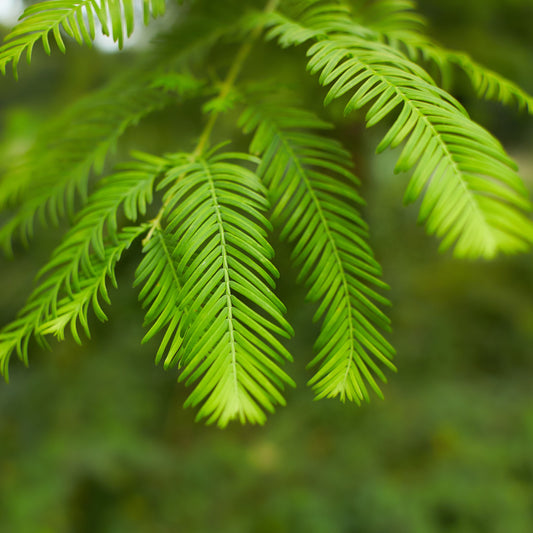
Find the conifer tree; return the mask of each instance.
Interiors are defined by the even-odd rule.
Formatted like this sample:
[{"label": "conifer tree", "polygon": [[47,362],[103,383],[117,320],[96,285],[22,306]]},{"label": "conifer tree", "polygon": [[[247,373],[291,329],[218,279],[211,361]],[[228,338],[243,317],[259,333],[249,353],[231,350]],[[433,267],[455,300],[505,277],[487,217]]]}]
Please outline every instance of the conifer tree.
[{"label": "conifer tree", "polygon": [[[286,0],[213,2],[209,0],[46,0],[27,8],[0,48],[0,70],[17,76],[21,59],[31,63],[34,48],[42,46],[47,54],[64,52],[73,45],[91,45],[98,31],[113,38],[120,48],[132,33],[139,10],[146,25],[159,16],[175,19],[172,26],[150,49],[149,57],[117,74],[107,85],[70,106],[46,128],[21,161],[16,161],[0,180],[0,209],[9,215],[0,230],[0,242],[6,254],[12,254],[14,239],[30,243],[37,223],[51,230],[61,222],[70,227],[40,272],[32,293],[15,319],[0,330],[0,370],[7,380],[10,357],[15,354],[27,364],[34,340],[43,347],[51,335],[63,340],[68,330],[77,342],[90,335],[90,315],[106,321],[117,263],[134,241],[142,242],[135,283],[145,315],[146,339],[160,339],[155,358],[193,389],[186,403],[198,409],[198,417],[225,427],[230,420],[263,424],[266,414],[285,402],[283,390],[294,385],[287,362],[293,359],[281,341],[294,335],[277,294],[271,234],[275,228],[291,247],[293,261],[310,299],[316,303],[320,332],[309,364],[314,372],[309,382],[317,397],[367,402],[394,369],[394,349],[387,340],[386,289],[359,206],[363,204],[349,149],[338,141],[329,105],[339,100],[348,118],[384,128],[377,152],[402,146],[395,171],[408,174],[405,203],[420,201],[420,220],[440,241],[441,250],[451,249],[456,257],[474,259],[528,251],[533,241],[529,196],[515,165],[496,138],[471,119],[466,109],[448,92],[456,72],[464,72],[478,96],[533,113],[533,98],[511,81],[473,61],[466,53],[445,49],[427,35],[424,21],[411,0]],[[114,161],[113,150],[127,129],[155,111],[199,104],[205,117],[201,135],[169,153],[132,152],[129,161]],[[303,103],[302,88],[248,74],[245,65],[260,62],[264,48],[295,49],[295,64],[309,74],[305,84],[324,87],[324,111],[319,114]],[[213,142],[223,114],[237,118],[223,143]],[[244,134],[249,139],[247,152],[232,148]],[[111,174],[103,172],[109,159],[117,166]]]}]

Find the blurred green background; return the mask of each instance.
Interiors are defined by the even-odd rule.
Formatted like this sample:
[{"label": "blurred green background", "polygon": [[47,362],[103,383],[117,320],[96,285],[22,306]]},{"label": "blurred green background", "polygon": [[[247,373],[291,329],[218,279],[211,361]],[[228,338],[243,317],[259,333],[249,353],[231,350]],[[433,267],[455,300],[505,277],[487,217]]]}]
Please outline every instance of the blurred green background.
[{"label": "blurred green background", "polygon": [[[107,325],[93,323],[94,339],[82,349],[69,341],[53,345],[52,353],[34,349],[29,370],[13,360],[10,385],[0,384],[0,531],[10,533],[177,533],[438,533],[529,533],[533,531],[533,263],[531,255],[482,263],[459,262],[437,253],[437,242],[416,225],[416,206],[405,208],[400,204],[407,177],[392,175],[395,153],[372,156],[381,132],[346,123],[339,130],[351,141],[365,195],[372,242],[391,288],[393,335],[399,371],[384,388],[386,399],[359,407],[331,401],[314,402],[305,382],[311,376],[306,367],[318,329],[311,322],[314,307],[303,303],[305,292],[296,283],[283,245],[276,261],[283,274],[279,290],[297,334],[289,346],[296,360],[288,369],[299,385],[287,393],[288,406],[277,411],[262,428],[233,425],[224,431],[194,423],[194,411],[181,408],[187,393],[176,381],[176,375],[153,365],[154,345],[141,346],[142,318],[132,285],[137,249],[130,252],[120,270],[120,283]],[[27,148],[40,123],[109,77],[117,66],[129,61],[131,52],[112,54],[72,47],[65,57],[57,54],[45,59],[39,54],[17,84],[10,77],[0,80],[1,166]],[[432,34],[447,46],[468,51],[482,63],[506,75],[533,93],[533,6],[530,0],[425,0],[418,3],[428,17]],[[461,79],[456,92],[475,117],[499,137],[519,163],[528,187],[533,191],[533,120],[498,105],[477,101]],[[40,230],[32,250],[17,249],[17,260],[0,259],[0,324],[8,323],[30,291],[32,279],[56,238]],[[128,134],[127,143],[149,151],[167,150],[176,128],[175,117],[164,114],[150,118]]]}]

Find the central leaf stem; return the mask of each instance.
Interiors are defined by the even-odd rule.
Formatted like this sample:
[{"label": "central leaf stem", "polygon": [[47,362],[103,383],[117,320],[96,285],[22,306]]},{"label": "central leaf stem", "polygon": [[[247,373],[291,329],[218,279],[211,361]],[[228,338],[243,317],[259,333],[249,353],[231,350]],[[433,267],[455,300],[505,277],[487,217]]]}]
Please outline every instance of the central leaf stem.
[{"label": "central leaf stem", "polygon": [[223,271],[226,297],[226,302],[228,326],[231,363],[235,396],[238,397],[239,393],[239,381],[237,373],[237,359],[235,333],[233,314],[232,292],[231,289],[230,269],[228,261],[224,222],[221,211],[217,190],[210,170],[204,162],[203,164],[205,176],[208,176],[209,185],[213,206],[215,210],[220,239],[220,244],[223,262],[222,267]]}]

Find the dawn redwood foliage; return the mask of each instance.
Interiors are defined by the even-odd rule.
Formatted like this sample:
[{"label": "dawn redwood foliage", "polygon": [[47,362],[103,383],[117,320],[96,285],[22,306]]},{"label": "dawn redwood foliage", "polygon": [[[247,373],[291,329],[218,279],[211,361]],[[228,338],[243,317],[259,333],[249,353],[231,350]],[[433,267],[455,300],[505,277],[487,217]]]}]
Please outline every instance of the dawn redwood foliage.
[{"label": "dawn redwood foliage", "polygon": [[[320,331],[310,365],[314,373],[310,381],[317,398],[334,397],[359,403],[381,393],[378,383],[393,366],[394,349],[383,336],[389,329],[381,272],[368,239],[367,227],[358,209],[362,202],[349,151],[334,136],[335,124],[304,105],[298,87],[290,89],[280,80],[245,75],[245,65],[263,61],[261,40],[283,49],[297,47],[293,66],[309,72],[306,83],[325,86],[325,106],[340,99],[347,117],[362,117],[368,127],[383,122],[384,135],[376,151],[402,146],[395,170],[410,173],[404,201],[420,201],[420,219],[457,258],[489,258],[528,250],[533,240],[528,194],[515,165],[496,138],[470,118],[463,106],[445,90],[457,69],[466,73],[479,97],[514,104],[533,114],[533,98],[507,79],[477,64],[466,54],[442,47],[425,33],[424,21],[411,0],[317,0],[219,1],[227,16],[213,16],[213,0],[49,0],[29,6],[0,49],[0,70],[17,69],[20,59],[30,60],[35,46],[64,51],[74,42],[90,45],[99,30],[122,45],[132,31],[137,13],[142,11],[146,25],[155,17],[175,18],[172,27],[154,43],[150,57],[120,72],[102,88],[69,107],[48,126],[23,159],[12,166],[0,181],[0,209],[9,215],[0,230],[0,242],[10,255],[14,238],[29,243],[36,219],[49,228],[64,219],[71,226],[40,272],[35,287],[18,316],[0,331],[0,368],[7,380],[9,360],[14,352],[27,364],[31,338],[45,347],[50,334],[62,340],[67,330],[81,343],[80,330],[88,336],[90,313],[105,321],[104,304],[109,304],[108,284],[116,285],[115,267],[135,239],[144,245],[134,280],[145,312],[146,338],[159,338],[156,361],[175,369],[180,380],[193,387],[187,403],[198,408],[199,417],[224,427],[231,419],[263,424],[266,412],[284,403],[283,389],[294,384],[285,364],[292,357],[280,340],[294,334],[276,292],[277,271],[269,238],[274,227],[291,246],[293,262],[317,309]],[[150,114],[168,107],[199,105],[205,117],[203,131],[170,153],[150,154],[138,151],[105,176],[105,163],[124,132]],[[213,144],[211,139],[224,114],[236,118],[225,142]],[[249,151],[235,151],[231,143],[247,135]]]}]

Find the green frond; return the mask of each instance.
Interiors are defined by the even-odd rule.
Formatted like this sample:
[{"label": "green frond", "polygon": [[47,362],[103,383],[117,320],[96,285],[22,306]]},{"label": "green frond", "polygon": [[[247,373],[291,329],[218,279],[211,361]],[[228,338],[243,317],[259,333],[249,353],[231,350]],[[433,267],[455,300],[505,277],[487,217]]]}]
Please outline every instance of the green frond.
[{"label": "green frond", "polygon": [[152,156],[137,154],[138,161],[131,164],[120,172],[101,181],[99,187],[91,196],[87,205],[77,216],[77,223],[69,230],[49,261],[39,272],[40,283],[30,296],[28,302],[15,321],[0,331],[0,365],[6,376],[8,361],[14,349],[27,364],[27,347],[32,334],[40,341],[45,334],[55,333],[58,337],[63,338],[65,326],[70,326],[75,339],[79,341],[76,325],[79,320],[88,335],[87,310],[91,304],[99,319],[106,318],[98,303],[98,293],[107,302],[105,283],[106,275],[115,283],[113,275],[115,265],[122,253],[138,235],[146,231],[143,226],[117,231],[117,218],[121,206],[128,220],[136,221],[139,214],[145,214],[147,205],[151,202],[154,182],[164,169],[167,161]]},{"label": "green frond", "polygon": [[[64,39],[65,35],[73,39],[79,44],[91,45],[96,33],[96,20],[100,23],[103,34],[110,36],[122,47],[125,36],[130,36],[134,27],[134,0],[47,0],[28,7],[22,15],[20,21],[6,37],[4,43],[0,48],[0,71],[5,75],[7,63],[12,62],[14,73],[17,77],[17,67],[24,53],[30,64],[34,46],[40,40],[47,55],[51,53],[50,41],[52,37],[63,54],[66,50]],[[163,14],[165,9],[165,0],[143,0],[144,20],[148,24],[150,13],[155,17]]]},{"label": "green frond", "polygon": [[365,3],[357,1],[350,2],[352,9],[352,14],[356,22],[376,32],[385,34],[397,32],[424,33],[427,24],[426,20],[421,14],[417,12],[417,5],[415,1],[411,0],[376,0],[374,1]]},{"label": "green frond", "polygon": [[321,331],[315,347],[318,353],[310,365],[322,364],[310,381],[318,398],[339,396],[341,400],[361,401],[369,398],[367,384],[381,397],[381,392],[373,376],[386,381],[377,361],[394,370],[391,360],[394,351],[378,330],[389,330],[389,321],[376,304],[387,305],[388,301],[375,291],[387,287],[379,278],[381,271],[367,242],[367,227],[355,206],[363,202],[355,190],[359,180],[352,173],[350,156],[338,142],[319,132],[333,128],[308,111],[285,106],[281,107],[264,104],[256,104],[249,107],[242,116],[241,123],[246,133],[254,132],[250,151],[263,157],[258,172],[267,185],[273,201],[273,221],[282,228],[281,236],[294,244],[293,259],[300,270],[299,278],[309,287],[308,298],[320,303],[315,319],[323,318]]},{"label": "green frond", "polygon": [[244,154],[221,153],[197,159],[186,155],[176,159],[176,166],[168,172],[161,186],[171,185],[166,195],[165,233],[172,234],[177,246],[173,252],[177,273],[182,285],[177,299],[184,315],[181,331],[180,363],[182,368],[180,378],[188,384],[198,382],[186,405],[201,405],[197,416],[224,427],[231,419],[254,423],[264,423],[265,411],[272,411],[275,405],[285,403],[280,391],[293,381],[278,366],[290,356],[275,335],[289,337],[292,331],[283,316],[285,309],[273,292],[277,271],[270,261],[273,254],[265,229],[269,224],[263,213],[268,206],[264,189],[257,176],[243,165],[238,165],[233,161],[241,160],[248,165],[254,159]]},{"label": "green frond", "polygon": [[[74,214],[78,201],[86,203],[90,173],[101,174],[108,154],[113,150],[125,130],[149,114],[173,102],[176,97],[150,85],[158,79],[157,75],[151,74],[138,76],[138,72],[132,72],[104,89],[76,103],[44,130],[32,149],[28,153],[24,159],[13,166],[0,181],[0,210],[6,209],[11,203],[20,203],[12,216],[0,230],[0,243],[7,253],[11,253],[11,242],[18,233],[25,244],[32,236],[36,218],[45,226],[49,221],[56,225],[61,217]],[[182,74],[182,80],[188,77],[189,85],[196,82],[195,87],[200,89],[200,83],[192,75]],[[185,91],[183,98],[188,97],[190,93]]]},{"label": "green frond", "polygon": [[268,30],[265,37],[268,40],[277,40],[282,47],[297,46],[314,39],[320,40],[329,34],[342,33],[354,34],[364,38],[370,36],[371,32],[363,26],[355,24],[351,18],[350,11],[346,5],[336,0],[312,0],[306,1],[294,0],[286,3],[284,11],[276,11],[263,15],[261,22]]},{"label": "green frond", "polygon": [[[93,251],[102,259],[105,255],[105,249],[104,240],[107,235],[113,240],[117,237],[118,225],[117,218],[122,207],[125,217],[130,221],[135,222],[140,215],[145,215],[147,207],[152,201],[155,180],[164,172],[169,163],[164,159],[144,153],[134,152],[136,159],[126,164],[119,166],[119,171],[108,176],[99,182],[98,187],[90,197],[88,203],[77,215],[77,222],[67,234],[58,249],[60,254],[66,249],[76,250],[77,258],[77,263],[83,263],[88,261],[89,255]],[[48,266],[53,269],[53,261]],[[78,268],[72,268],[74,273]],[[46,266],[42,272],[46,272]]]},{"label": "green frond", "polygon": [[413,61],[418,62],[433,63],[437,68],[440,75],[441,84],[445,89],[449,86],[451,78],[451,66],[446,56],[426,34],[426,20],[416,11],[416,2],[409,0],[378,0],[362,7],[358,2],[354,10],[354,17],[357,22],[371,30],[374,34],[372,40],[384,42],[390,46],[404,53]]},{"label": "green frond", "polygon": [[425,192],[420,212],[420,221],[427,221],[427,231],[442,238],[441,249],[453,247],[456,255],[462,257],[494,257],[498,252],[515,253],[528,249],[533,239],[533,226],[522,212],[531,210],[526,189],[516,171],[516,165],[506,154],[498,141],[485,130],[471,120],[457,101],[434,85],[426,73],[385,44],[363,41],[352,36],[345,39],[339,38],[316,43],[307,51],[311,58],[308,66],[311,73],[320,73],[320,84],[331,87],[325,99],[327,103],[349,92],[353,94],[344,108],[349,113],[368,104],[372,104],[366,115],[367,127],[376,124],[398,107],[402,110],[379,145],[378,151],[399,145],[403,140],[407,141],[396,167],[397,172],[415,169],[406,192],[405,201],[412,202]]},{"label": "green frond", "polygon": [[109,297],[106,283],[108,278],[116,289],[115,267],[124,252],[131,246],[132,242],[146,232],[147,226],[142,226],[126,227],[116,234],[114,242],[106,242],[104,258],[93,252],[85,263],[73,289],[69,286],[67,295],[57,301],[52,313],[47,314],[48,319],[44,321],[42,315],[40,323],[36,331],[37,335],[54,335],[60,340],[65,339],[65,330],[68,326],[76,343],[81,344],[81,339],[77,330],[78,322],[90,339],[90,332],[88,322],[88,310],[92,309],[99,320],[106,321],[107,317],[100,304],[100,298],[107,304],[111,303]]},{"label": "green frond", "polygon": [[366,126],[375,125],[397,109],[402,110],[378,147],[378,152],[407,141],[396,167],[397,172],[414,169],[405,197],[405,202],[412,202],[425,193],[420,212],[420,221],[426,221],[428,231],[442,238],[441,250],[453,247],[456,256],[473,258],[480,257],[491,258],[500,252],[513,253],[528,250],[533,240],[533,224],[522,212],[531,210],[525,187],[516,171],[516,165],[507,155],[498,141],[485,130],[470,119],[460,104],[446,92],[436,86],[428,74],[399,51],[384,43],[362,39],[353,34],[347,35],[338,34],[328,36],[312,45],[307,52],[310,57],[308,68],[311,73],[320,73],[319,83],[330,87],[325,100],[326,104],[347,94],[352,94],[345,108],[346,114],[371,104],[366,116]]},{"label": "green frond", "polygon": [[147,308],[144,326],[152,324],[142,342],[146,342],[161,331],[165,331],[156,356],[156,363],[160,362],[165,354],[165,360],[164,365],[165,369],[178,362],[177,354],[182,342],[181,329],[183,312],[179,308],[179,301],[178,296],[181,290],[181,284],[176,268],[176,262],[173,256],[177,243],[173,234],[157,229],[145,244],[143,251],[143,258],[136,272],[135,286],[143,284],[138,298],[143,302],[143,307]]},{"label": "green frond", "polygon": [[494,100],[506,105],[516,104],[520,110],[526,110],[528,113],[533,114],[533,96],[529,94],[512,81],[474,61],[469,55],[455,51],[443,50],[449,63],[458,66],[462,71],[466,73],[479,97],[490,100]]},{"label": "green frond", "polygon": [[45,335],[53,334],[61,340],[64,339],[65,329],[69,328],[75,340],[81,344],[78,328],[79,323],[89,338],[88,311],[92,308],[99,319],[103,321],[108,320],[102,308],[100,300],[110,303],[107,287],[108,278],[116,288],[115,267],[123,253],[137,237],[146,231],[146,227],[141,226],[124,229],[116,235],[114,242],[106,242],[104,258],[92,253],[89,258],[80,268],[74,284],[67,281],[72,274],[72,264],[77,258],[70,259],[64,249],[62,254],[54,254],[55,268],[46,279],[39,284],[30,296],[28,301],[15,320],[0,330],[0,372],[7,381],[9,377],[8,368],[11,355],[15,352],[24,363],[28,365],[28,345],[33,336],[41,346],[47,346]]},{"label": "green frond", "polygon": [[446,89],[450,84],[453,74],[453,68],[457,67],[467,75],[478,97],[490,100],[494,100],[506,105],[516,104],[520,110],[524,109],[533,114],[533,97],[513,82],[474,61],[468,54],[447,49],[428,37],[425,31],[425,20],[416,10],[416,3],[409,0],[381,0],[371,4],[369,8],[355,13],[356,21],[376,32],[376,38],[387,43],[394,48],[405,51],[409,58],[415,61],[421,60],[437,65],[441,76],[442,84]]}]

